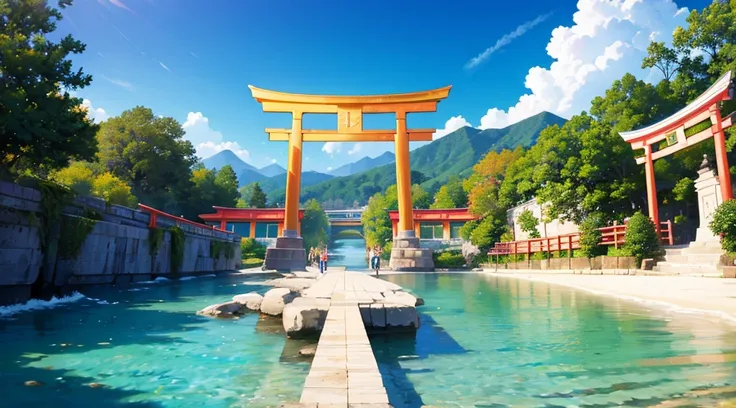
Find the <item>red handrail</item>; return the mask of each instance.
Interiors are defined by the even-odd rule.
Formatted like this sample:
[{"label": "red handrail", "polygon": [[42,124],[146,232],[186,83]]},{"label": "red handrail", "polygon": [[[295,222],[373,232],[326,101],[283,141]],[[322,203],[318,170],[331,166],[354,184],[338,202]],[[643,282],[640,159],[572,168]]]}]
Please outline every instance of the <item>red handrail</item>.
[{"label": "red handrail", "polygon": [[200,228],[232,234],[233,232],[221,229],[211,225],[203,224],[192,221],[181,217],[175,216],[149,206],[144,205],[139,203],[138,205],[139,209],[150,213],[149,228],[157,228],[157,219],[159,216],[170,219],[174,220],[177,224],[182,223],[194,226]]},{"label": "red handrail", "polygon": [[[498,242],[488,251],[488,255],[515,255],[519,254],[523,255],[541,252],[547,252],[580,249],[580,232],[568,234],[556,236],[508,242]],[[615,224],[611,226],[600,228],[601,234],[601,240],[599,245],[613,245],[618,248],[625,243],[625,239],[626,224],[620,225]],[[668,220],[660,223],[659,234],[661,241],[669,245],[673,245],[673,226],[672,221]]]}]

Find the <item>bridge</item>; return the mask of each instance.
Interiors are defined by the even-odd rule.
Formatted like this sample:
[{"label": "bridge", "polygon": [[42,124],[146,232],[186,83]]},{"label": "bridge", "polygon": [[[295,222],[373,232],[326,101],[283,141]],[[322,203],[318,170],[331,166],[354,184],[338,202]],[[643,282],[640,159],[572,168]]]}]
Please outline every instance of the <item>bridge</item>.
[{"label": "bridge", "polygon": [[363,237],[363,231],[364,233],[361,217],[364,209],[352,209],[348,210],[325,210],[331,229],[331,234],[333,238],[339,237],[343,237],[347,238],[352,237]]}]

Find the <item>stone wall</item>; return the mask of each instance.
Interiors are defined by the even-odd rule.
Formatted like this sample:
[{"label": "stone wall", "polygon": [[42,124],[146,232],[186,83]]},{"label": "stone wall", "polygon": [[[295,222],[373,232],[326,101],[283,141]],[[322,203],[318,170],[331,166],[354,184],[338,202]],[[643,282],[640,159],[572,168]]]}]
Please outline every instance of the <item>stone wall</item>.
[{"label": "stone wall", "polygon": [[548,223],[544,223],[542,213],[543,208],[537,203],[536,199],[532,199],[508,210],[507,217],[508,224],[513,228],[514,240],[529,240],[528,233],[522,231],[517,221],[519,216],[526,210],[531,211],[534,216],[540,221],[537,227],[541,237],[552,237],[579,232],[578,226],[571,222],[566,222],[556,219]]},{"label": "stone wall", "polygon": [[[163,277],[192,275],[240,269],[240,236],[182,223],[179,227],[183,233],[183,253],[178,270],[172,269],[172,233],[170,229],[176,225],[174,220],[158,217],[156,230],[148,228],[150,214],[118,205],[107,205],[103,200],[92,197],[79,197],[61,211],[65,221],[84,221],[90,228],[86,236],[77,228],[62,227],[74,223],[56,222],[46,231],[44,224],[41,193],[36,190],[0,181],[0,304],[10,304],[25,301],[32,297],[47,297],[84,284],[124,284]],[[75,239],[79,241],[74,255],[63,253]],[[97,221],[90,220],[93,214]],[[216,259],[213,252],[218,252]]]},{"label": "stone wall", "polygon": [[[622,257],[601,256],[590,259],[584,258],[555,258],[547,260],[528,260],[517,262],[512,262],[505,264],[498,264],[498,269],[521,270],[572,270],[576,271],[587,270],[634,270],[639,269],[635,257]],[[487,267],[494,270],[497,266],[493,263],[493,259],[489,259],[490,265]]]}]

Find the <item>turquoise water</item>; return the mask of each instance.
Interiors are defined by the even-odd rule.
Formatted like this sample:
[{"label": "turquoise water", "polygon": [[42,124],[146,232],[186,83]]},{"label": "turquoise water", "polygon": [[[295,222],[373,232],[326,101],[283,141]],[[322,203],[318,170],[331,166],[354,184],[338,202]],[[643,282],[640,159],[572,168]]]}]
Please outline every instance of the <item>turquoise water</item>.
[{"label": "turquoise water", "polygon": [[365,240],[361,239],[339,239],[332,242],[329,249],[330,257],[328,266],[345,266],[349,270],[355,271],[368,269],[365,247]]},{"label": "turquoise water", "polygon": [[[669,400],[678,400],[686,405],[660,405],[668,407],[718,406],[719,401],[736,397],[736,332],[720,321],[711,321],[680,313],[669,313],[624,301],[590,295],[562,287],[513,279],[469,274],[403,274],[384,278],[414,291],[425,299],[426,305],[421,308],[421,326],[416,337],[375,337],[371,340],[391,402],[396,407],[418,407],[424,405],[444,407],[572,407],[655,406]],[[692,394],[702,394],[694,400]]]},{"label": "turquoise water", "polygon": [[[199,406],[218,407],[277,406],[282,402],[298,402],[310,363],[297,357],[301,342],[286,341],[279,319],[265,320],[254,314],[236,320],[212,319],[195,315],[196,311],[208,305],[228,300],[232,295],[254,291],[263,293],[269,288],[243,284],[264,278],[248,278],[232,276],[134,285],[132,289],[114,289],[84,290],[86,298],[48,310],[31,311],[10,316],[0,316],[0,390],[3,399],[0,406],[106,407],[123,406],[148,407],[188,407]],[[27,381],[40,382],[39,386],[26,386]]]}]

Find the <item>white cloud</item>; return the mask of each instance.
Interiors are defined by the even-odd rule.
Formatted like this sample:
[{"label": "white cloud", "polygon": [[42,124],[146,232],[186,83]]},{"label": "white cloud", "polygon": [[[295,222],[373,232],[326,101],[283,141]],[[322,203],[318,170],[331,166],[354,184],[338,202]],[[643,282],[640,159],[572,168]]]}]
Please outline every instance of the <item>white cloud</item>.
[{"label": "white cloud", "polygon": [[160,66],[164,69],[170,72],[172,71],[163,63],[164,62],[159,61]]},{"label": "white cloud", "polygon": [[326,169],[328,172],[334,169],[331,167],[327,167],[327,169]]},{"label": "white cloud", "polygon": [[216,143],[211,141],[200,143],[195,145],[195,148],[199,157],[206,158],[211,156],[224,150],[230,150],[245,161],[249,161],[249,151],[244,149],[236,142],[224,142]]},{"label": "white cloud", "polygon": [[462,115],[452,117],[445,123],[445,127],[442,129],[437,129],[433,135],[433,139],[438,139],[463,127],[468,126],[472,126]]},{"label": "white cloud", "polygon": [[247,162],[249,157],[249,151],[241,147],[237,142],[223,141],[223,136],[221,132],[214,130],[210,127],[209,119],[200,112],[189,112],[186,120],[182,126],[185,132],[185,139],[190,141],[195,148],[197,155],[201,158],[205,158],[215,154],[223,150],[230,150]]},{"label": "white cloud", "polygon": [[513,31],[504,35],[492,46],[483,51],[482,53],[468,61],[465,67],[467,69],[471,69],[476,67],[481,64],[486,60],[494,53],[505,46],[511,43],[515,39],[525,34],[529,30],[548,19],[551,14],[541,15],[530,21],[524,23],[520,25]]},{"label": "white cloud", "polygon": [[94,108],[90,100],[88,99],[83,99],[82,106],[87,109],[88,117],[96,123],[99,123],[109,118],[110,116],[104,109],[100,108]]},{"label": "white cloud", "polygon": [[323,146],[321,150],[325,152],[331,156],[341,151],[342,142],[326,142]]},{"label": "white cloud", "polygon": [[277,164],[277,160],[275,159],[271,159],[271,163],[275,164],[276,162]]},{"label": "white cloud", "polygon": [[356,143],[352,146],[354,147],[348,151],[348,155],[352,155],[360,151],[361,151],[362,148],[360,143]]},{"label": "white cloud", "polygon": [[657,75],[650,70],[641,70],[641,61],[646,55],[646,49],[651,40],[671,43],[672,33],[677,26],[685,24],[688,9],[679,7],[671,0],[578,0],[578,10],[573,16],[574,25],[570,27],[561,26],[554,29],[546,49],[549,56],[555,60],[548,68],[532,67],[526,76],[525,85],[531,92],[521,96],[515,105],[506,109],[491,108],[481,119],[479,128],[502,128],[543,111],[549,111],[558,115],[568,117],[588,108],[593,97],[601,95],[611,86],[612,82],[629,72],[644,80],[657,80]]},{"label": "white cloud", "polygon": [[104,75],[101,75],[102,78],[114,84],[124,88],[132,91],[133,89],[133,85],[129,82],[117,79],[113,79],[108,77]]}]

